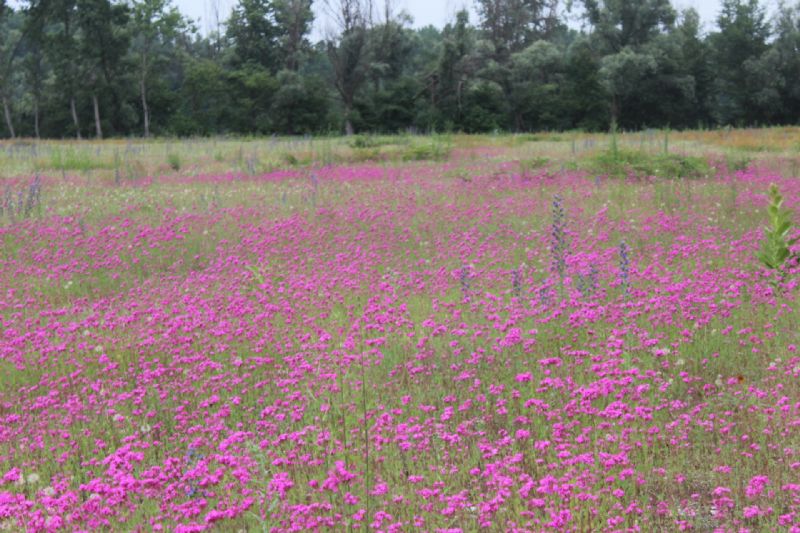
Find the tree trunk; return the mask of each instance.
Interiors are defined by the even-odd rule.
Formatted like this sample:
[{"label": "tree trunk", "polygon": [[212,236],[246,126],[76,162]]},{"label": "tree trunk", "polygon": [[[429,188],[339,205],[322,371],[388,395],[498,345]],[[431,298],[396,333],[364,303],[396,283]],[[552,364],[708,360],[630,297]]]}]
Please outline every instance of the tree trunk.
[{"label": "tree trunk", "polygon": [[96,94],[93,93],[92,96],[94,112],[95,123],[96,129],[96,137],[101,140],[103,137],[99,109],[99,105],[98,100]]},{"label": "tree trunk", "polygon": [[35,136],[38,140],[40,138],[39,117],[39,112],[38,99],[34,99],[34,126]]},{"label": "tree trunk", "polygon": [[15,137],[15,131],[13,127],[13,123],[12,120],[10,107],[7,99],[5,95],[3,95],[3,101],[4,113],[7,126],[11,138],[14,139]]},{"label": "tree trunk", "polygon": [[610,110],[611,114],[611,124],[616,126],[620,122],[618,122],[620,110],[620,107],[618,99],[616,95],[612,95],[611,106]]},{"label": "tree trunk", "polygon": [[344,112],[345,126],[345,132],[348,137],[354,135],[354,130],[350,116],[351,114],[351,105],[346,104]]},{"label": "tree trunk", "polygon": [[80,126],[77,113],[74,95],[70,100],[70,107],[74,125],[76,129],[76,135],[78,140],[81,140]]},{"label": "tree trunk", "polygon": [[143,77],[140,81],[141,96],[143,112],[144,135],[145,139],[150,137],[150,123],[149,110],[146,97],[146,83]]}]

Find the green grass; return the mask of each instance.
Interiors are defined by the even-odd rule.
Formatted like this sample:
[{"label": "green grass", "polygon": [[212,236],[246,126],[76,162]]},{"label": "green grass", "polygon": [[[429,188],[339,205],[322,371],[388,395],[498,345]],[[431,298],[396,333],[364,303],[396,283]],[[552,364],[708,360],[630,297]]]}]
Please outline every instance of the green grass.
[{"label": "green grass", "polygon": [[674,179],[690,178],[694,179],[712,176],[712,171],[707,161],[701,157],[682,155],[671,153],[660,153],[656,154],[628,149],[619,149],[603,151],[582,161],[579,166],[591,173],[605,175],[615,178],[624,178],[631,175],[642,178],[651,176]]},{"label": "green grass", "polygon": [[39,160],[36,165],[43,169],[68,171],[87,172],[98,169],[108,169],[113,168],[113,163],[109,161],[104,160],[97,155],[91,153],[91,148],[80,148],[69,146],[64,147],[56,147],[51,150],[48,160]]},{"label": "green grass", "polygon": [[755,161],[766,163],[779,159],[785,167],[797,169],[800,158],[800,143],[792,139],[798,136],[796,128],[689,132],[647,132],[619,133],[614,136],[585,132],[477,135],[359,135],[349,138],[323,136],[310,139],[281,137],[268,139],[247,137],[239,138],[121,140],[102,141],[16,141],[14,150],[0,150],[0,181],[4,176],[26,176],[35,172],[68,174],[83,177],[137,181],[144,177],[174,174],[223,174],[228,172],[254,174],[285,168],[376,162],[399,163],[406,161],[434,162],[451,161],[486,162],[481,150],[492,149],[497,160],[532,161],[532,167],[573,168],[579,166],[593,172],[621,176],[629,174],[683,177],[708,175],[707,159],[726,161],[729,168],[740,169]]}]

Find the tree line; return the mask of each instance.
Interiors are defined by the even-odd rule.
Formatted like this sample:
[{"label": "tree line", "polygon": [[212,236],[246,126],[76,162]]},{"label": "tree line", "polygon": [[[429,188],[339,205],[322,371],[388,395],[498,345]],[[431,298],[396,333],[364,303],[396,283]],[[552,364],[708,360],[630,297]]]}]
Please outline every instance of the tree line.
[{"label": "tree line", "polygon": [[[713,29],[705,33],[695,9],[678,11],[666,0],[475,0],[476,21],[462,10],[444,27],[413,28],[410,15],[396,10],[391,0],[321,0],[329,22],[324,36],[312,41],[313,0],[240,0],[217,29],[205,35],[168,0],[28,0],[14,6],[0,0],[0,98],[4,110],[0,137],[75,138],[142,135],[288,134],[420,131],[525,131],[661,127],[684,128],[798,123],[800,110],[800,4],[781,4],[771,18],[757,0],[724,0]],[[583,24],[568,24],[565,16],[579,17]]]}]

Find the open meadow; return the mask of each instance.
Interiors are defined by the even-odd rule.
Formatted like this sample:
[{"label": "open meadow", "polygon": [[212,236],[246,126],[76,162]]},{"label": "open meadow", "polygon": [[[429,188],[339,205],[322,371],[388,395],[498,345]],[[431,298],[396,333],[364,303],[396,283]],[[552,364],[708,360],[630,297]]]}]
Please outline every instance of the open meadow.
[{"label": "open meadow", "polygon": [[17,141],[0,144],[0,531],[677,531],[800,531],[800,269],[791,255],[773,269],[757,258],[770,219],[768,189],[774,183],[785,199],[782,214],[800,225],[800,128],[608,134],[572,134],[50,142]]}]

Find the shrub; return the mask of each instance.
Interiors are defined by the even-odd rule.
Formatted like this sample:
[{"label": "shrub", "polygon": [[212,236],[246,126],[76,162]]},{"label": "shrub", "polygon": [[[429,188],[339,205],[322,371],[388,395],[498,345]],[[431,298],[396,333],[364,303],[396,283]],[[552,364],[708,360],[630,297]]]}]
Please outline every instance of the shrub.
[{"label": "shrub", "polygon": [[358,149],[365,149],[378,147],[381,143],[378,142],[375,138],[371,136],[361,135],[357,135],[352,138],[348,143],[351,148]]},{"label": "shrub", "polygon": [[668,178],[701,178],[711,174],[711,168],[703,158],[669,153],[651,154],[644,152],[618,149],[600,153],[588,159],[584,165],[590,172],[621,178],[632,174],[639,177],[654,176]]},{"label": "shrub", "polygon": [[435,141],[423,144],[413,144],[409,146],[403,151],[402,156],[403,160],[408,161],[413,161],[436,160],[434,161],[446,160],[449,156],[451,149],[448,143],[434,140]]},{"label": "shrub", "polygon": [[176,172],[180,170],[182,166],[182,162],[179,154],[172,152],[167,155],[167,161],[171,169]]}]

